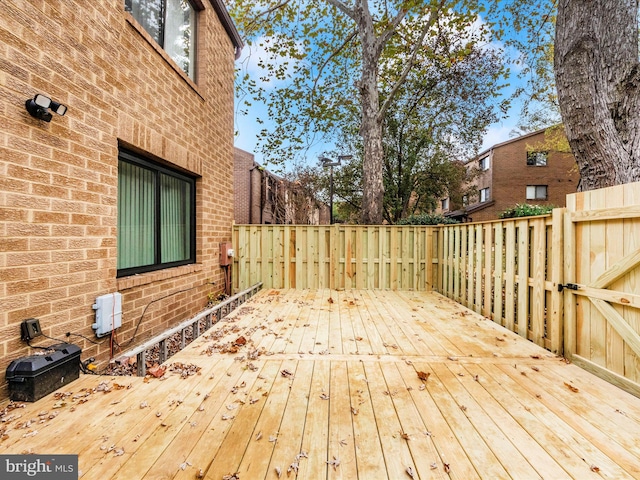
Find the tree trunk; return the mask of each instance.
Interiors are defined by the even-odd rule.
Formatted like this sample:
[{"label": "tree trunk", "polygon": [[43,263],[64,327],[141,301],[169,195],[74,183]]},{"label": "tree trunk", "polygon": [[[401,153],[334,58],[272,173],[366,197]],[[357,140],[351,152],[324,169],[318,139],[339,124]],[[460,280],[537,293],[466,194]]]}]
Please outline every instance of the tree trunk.
[{"label": "tree trunk", "polygon": [[363,195],[362,200],[361,223],[371,225],[381,224],[383,219],[383,198],[384,194],[383,175],[383,136],[382,121],[379,117],[380,107],[379,103],[378,66],[380,54],[376,45],[376,39],[372,20],[369,14],[366,2],[362,2],[359,23],[359,34],[363,52],[362,75],[360,82],[360,90],[362,110],[360,132],[363,142],[364,151],[363,166]]},{"label": "tree trunk", "polygon": [[567,136],[580,171],[580,190],[588,190],[640,180],[640,66],[638,62],[638,0],[559,0],[556,30],[554,66],[559,104]]}]

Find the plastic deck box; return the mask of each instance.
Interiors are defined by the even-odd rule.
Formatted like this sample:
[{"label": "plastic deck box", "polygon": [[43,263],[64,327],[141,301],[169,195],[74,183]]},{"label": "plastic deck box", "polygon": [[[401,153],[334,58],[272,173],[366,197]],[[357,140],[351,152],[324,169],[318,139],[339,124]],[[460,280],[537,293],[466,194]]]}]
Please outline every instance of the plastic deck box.
[{"label": "plastic deck box", "polygon": [[77,345],[64,343],[50,346],[49,351],[43,355],[34,355],[20,358],[11,362],[6,371],[6,379],[9,385],[10,400],[17,401],[33,402],[71,382],[79,377],[81,349]]}]

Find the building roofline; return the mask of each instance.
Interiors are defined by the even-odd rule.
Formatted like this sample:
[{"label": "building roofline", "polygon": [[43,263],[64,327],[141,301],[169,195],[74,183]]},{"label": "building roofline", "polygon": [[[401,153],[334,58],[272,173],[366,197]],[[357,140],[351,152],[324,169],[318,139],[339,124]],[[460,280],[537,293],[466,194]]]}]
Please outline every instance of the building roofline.
[{"label": "building roofline", "polygon": [[535,131],[524,134],[494,145],[474,156],[470,161],[475,159],[480,158],[489,153],[493,150],[500,147],[510,144],[514,142],[522,140],[533,136],[546,131],[550,127],[546,127]]},{"label": "building roofline", "polygon": [[232,19],[227,10],[223,0],[209,0],[211,4],[218,16],[225,30],[232,42],[235,48],[235,59],[237,60],[240,56],[244,44],[240,35]]}]

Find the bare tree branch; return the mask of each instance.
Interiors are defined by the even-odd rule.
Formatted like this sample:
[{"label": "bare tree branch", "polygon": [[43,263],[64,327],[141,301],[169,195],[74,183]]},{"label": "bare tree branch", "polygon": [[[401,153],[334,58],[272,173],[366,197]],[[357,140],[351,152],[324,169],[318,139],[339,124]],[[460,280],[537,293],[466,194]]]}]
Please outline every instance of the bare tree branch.
[{"label": "bare tree branch", "polygon": [[326,0],[329,4],[337,8],[354,20],[356,20],[356,11],[350,8],[343,2],[339,0]]}]

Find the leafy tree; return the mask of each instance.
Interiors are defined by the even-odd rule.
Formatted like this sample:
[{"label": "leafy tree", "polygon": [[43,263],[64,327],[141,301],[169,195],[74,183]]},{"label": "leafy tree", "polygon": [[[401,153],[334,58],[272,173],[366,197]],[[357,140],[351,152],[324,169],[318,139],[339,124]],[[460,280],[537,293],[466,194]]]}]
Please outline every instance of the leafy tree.
[{"label": "leafy tree", "polygon": [[580,172],[580,190],[588,190],[640,180],[640,64],[638,56],[639,41],[638,20],[638,0],[630,0],[610,2],[590,0],[559,0],[555,41],[555,69],[559,103],[566,132]]},{"label": "leafy tree", "polygon": [[[330,140],[351,127],[350,117],[356,112],[359,116],[359,133],[362,150],[362,180],[361,223],[380,224],[383,218],[383,164],[384,160],[383,125],[389,109],[405,83],[418,64],[421,56],[428,55],[450,65],[469,55],[478,39],[468,36],[468,28],[477,18],[478,4],[471,0],[454,1],[440,0],[355,0],[349,3],[338,0],[310,2],[302,0],[234,0],[231,12],[248,43],[256,42],[269,54],[259,62],[269,74],[257,82],[247,74],[241,77],[246,102],[256,101],[267,104],[269,115],[277,125],[274,131],[263,131],[263,153],[273,158],[288,159],[317,139]],[[267,99],[267,81],[288,80],[272,90]],[[452,38],[468,38],[467,43],[453,42]]]},{"label": "leafy tree", "polygon": [[[613,1],[593,0],[511,0],[507,2],[493,0],[490,12],[498,27],[496,31],[503,34],[516,32],[510,42],[528,55],[523,61],[523,73],[531,78],[528,85],[535,94],[531,99],[542,100],[541,105],[558,105],[569,144],[577,162],[581,178],[579,190],[588,190],[640,180],[640,82],[638,0]],[[551,73],[551,57],[553,61],[553,77]],[[541,123],[528,122],[535,127]]]}]

